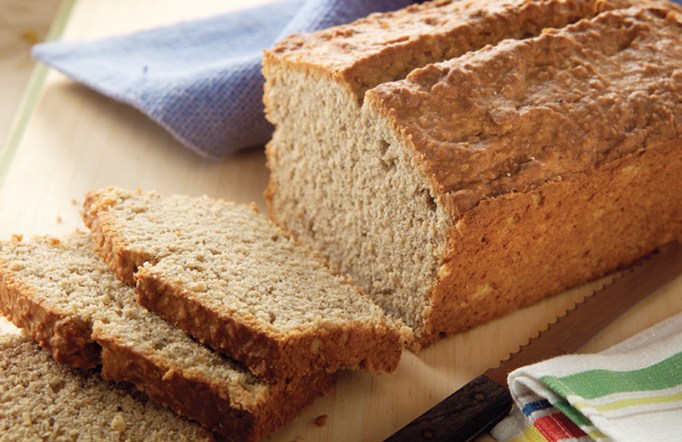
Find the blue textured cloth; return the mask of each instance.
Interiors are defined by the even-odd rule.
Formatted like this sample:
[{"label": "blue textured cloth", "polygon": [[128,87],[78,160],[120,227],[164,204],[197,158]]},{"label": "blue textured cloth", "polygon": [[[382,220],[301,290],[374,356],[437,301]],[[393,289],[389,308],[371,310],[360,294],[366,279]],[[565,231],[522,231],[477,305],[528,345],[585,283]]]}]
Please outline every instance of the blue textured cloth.
[{"label": "blue textured cloth", "polygon": [[108,97],[132,105],[160,124],[182,143],[203,156],[217,158],[245,147],[263,145],[270,139],[272,128],[264,118],[262,100],[263,79],[260,71],[262,50],[271,46],[280,38],[294,32],[307,32],[348,22],[373,12],[399,9],[413,2],[409,0],[288,0],[214,17],[92,42],[54,42],[37,45],[32,49],[34,57]]}]

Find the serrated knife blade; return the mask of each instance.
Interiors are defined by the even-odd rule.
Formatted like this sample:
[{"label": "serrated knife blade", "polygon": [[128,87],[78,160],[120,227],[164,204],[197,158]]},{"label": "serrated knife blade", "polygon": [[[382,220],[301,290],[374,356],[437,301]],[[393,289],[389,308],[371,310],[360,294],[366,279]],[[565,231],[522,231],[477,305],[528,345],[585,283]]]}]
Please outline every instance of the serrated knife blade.
[{"label": "serrated knife blade", "polygon": [[682,274],[682,246],[674,242],[665,245],[620,273],[614,279],[568,311],[555,322],[495,368],[491,368],[462,387],[387,439],[386,442],[443,441],[469,441],[489,430],[508,414],[513,403],[507,384],[507,375],[515,369],[556,356],[577,351],[594,336],[636,303]]}]

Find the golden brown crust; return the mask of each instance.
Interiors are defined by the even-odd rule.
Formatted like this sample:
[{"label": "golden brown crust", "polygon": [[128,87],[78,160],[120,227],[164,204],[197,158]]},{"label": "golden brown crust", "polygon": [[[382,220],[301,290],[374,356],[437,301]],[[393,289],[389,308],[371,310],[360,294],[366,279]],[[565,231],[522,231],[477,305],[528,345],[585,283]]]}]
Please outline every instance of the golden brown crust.
[{"label": "golden brown crust", "polygon": [[682,94],[682,35],[679,31],[682,15],[663,1],[649,6],[604,12],[594,18],[526,40],[512,40],[438,64],[415,70],[404,81],[383,84],[368,92],[367,99],[378,112],[386,115],[416,152],[422,171],[455,219],[486,198],[507,193],[526,191],[562,175],[580,172],[620,158],[639,149],[644,143],[663,142],[682,136],[679,98]]},{"label": "golden brown crust", "polygon": [[502,1],[498,0],[452,1],[445,0],[414,5],[398,11],[371,15],[352,23],[305,35],[292,35],[279,42],[272,50],[265,53],[265,63],[284,62],[291,66],[325,73],[349,87],[360,100],[365,91],[379,84],[403,78],[412,70],[430,63],[452,58],[506,38],[521,38],[527,35],[536,35],[544,28],[561,27],[585,17],[590,17],[602,10],[616,7],[627,2],[621,1],[572,0],[550,0],[534,1],[524,0]]},{"label": "golden brown crust", "polygon": [[671,240],[682,240],[682,199],[678,198],[682,173],[681,145],[677,140],[658,146],[652,146],[594,170],[564,177],[561,181],[548,183],[530,192],[509,194],[486,200],[464,215],[453,231],[449,255],[442,271],[442,279],[432,294],[433,312],[421,342],[425,345],[432,343],[442,333],[449,334],[461,331],[570,287],[592,280],[629,263]]},{"label": "golden brown crust", "polygon": [[155,276],[152,269],[143,266],[136,274],[138,302],[146,308],[155,312],[212,348],[222,351],[244,364],[256,375],[270,382],[278,382],[307,375],[324,370],[330,372],[336,371],[339,367],[360,368],[372,372],[382,372],[393,371],[399,363],[402,345],[400,335],[390,326],[377,326],[369,331],[367,326],[357,327],[345,327],[339,326],[322,330],[316,329],[274,337],[260,330],[256,324],[245,323],[225,312],[211,310],[182,289]]},{"label": "golden brown crust", "polygon": [[330,392],[334,387],[337,374],[319,372],[315,374],[293,379],[288,382],[281,384],[281,388],[272,389],[267,406],[262,407],[259,411],[257,421],[258,434],[265,436],[270,432],[289,424],[299,415],[301,409],[322,394]]},{"label": "golden brown crust", "polygon": [[0,260],[0,310],[5,317],[24,330],[42,347],[52,354],[55,360],[79,368],[92,368],[100,365],[100,346],[91,339],[91,325],[74,316],[49,310],[39,303],[34,301],[34,297],[25,295],[31,290],[20,282],[7,277],[7,263]]},{"label": "golden brown crust", "polygon": [[322,372],[270,386],[267,392],[256,405],[249,409],[237,409],[231,403],[231,399],[227,391],[215,391],[216,385],[211,379],[203,379],[183,373],[178,373],[164,366],[162,362],[155,361],[113,338],[105,336],[97,336],[102,346],[102,374],[107,380],[123,381],[132,383],[154,400],[167,406],[184,416],[198,421],[230,441],[258,441],[269,433],[293,421],[298,415],[302,408],[321,395],[330,391],[335,383],[336,375]]},{"label": "golden brown crust", "polygon": [[238,410],[231,407],[229,396],[220,396],[218,392],[212,391],[210,382],[201,382],[195,379],[189,380],[180,373],[176,373],[158,365],[143,355],[124,345],[105,337],[100,340],[102,347],[102,376],[108,380],[130,382],[154,400],[167,406],[180,414],[197,421],[221,435],[235,441],[258,441],[261,435],[255,428],[255,419],[251,410]]},{"label": "golden brown crust", "polygon": [[[277,192],[277,186],[273,179],[269,179],[263,193],[263,197],[265,201],[268,215],[269,215],[270,219],[286,232],[295,240],[297,240],[294,232],[287,231],[286,227],[273,216],[273,200],[274,196]],[[275,148],[272,140],[265,145],[266,167],[271,170],[276,167],[275,160],[275,156],[273,152]]]},{"label": "golden brown crust", "polygon": [[[680,8],[662,2],[633,8],[606,12],[590,20],[523,41],[508,41],[453,60],[414,71],[403,81],[381,85],[367,93],[368,103],[389,118],[392,125],[415,151],[422,174],[428,178],[455,225],[439,282],[435,285],[420,344],[431,344],[438,336],[463,330],[567,288],[595,278],[635,260],[680,233],[680,205],[672,197],[681,172],[678,140],[682,134],[681,105],[682,47]],[[620,170],[640,170],[629,184],[618,181]],[[591,210],[610,214],[588,224]],[[660,165],[645,162],[651,157],[659,158]],[[545,202],[533,211],[537,197]]]},{"label": "golden brown crust", "polygon": [[111,202],[101,201],[97,192],[89,192],[86,196],[83,204],[82,217],[86,226],[90,229],[92,238],[94,239],[96,247],[96,252],[114,274],[127,284],[131,285],[135,285],[134,274],[138,267],[152,258],[141,253],[135,254],[129,251],[127,245],[123,239],[116,234],[116,229],[106,221],[102,221],[97,215],[98,211],[106,207]]}]

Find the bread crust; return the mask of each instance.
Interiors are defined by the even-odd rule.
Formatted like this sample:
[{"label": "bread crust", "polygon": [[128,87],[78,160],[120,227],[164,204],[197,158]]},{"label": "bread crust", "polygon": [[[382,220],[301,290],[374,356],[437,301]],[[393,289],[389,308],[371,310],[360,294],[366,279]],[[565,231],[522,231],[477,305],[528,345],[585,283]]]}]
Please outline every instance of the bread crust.
[{"label": "bread crust", "polygon": [[229,397],[221,397],[219,392],[212,391],[209,383],[185,378],[182,373],[177,373],[150,360],[144,355],[111,338],[97,337],[102,346],[102,375],[106,380],[130,382],[154,400],[176,410],[182,415],[200,422],[217,433],[227,436],[236,441],[241,440],[256,441],[259,437],[254,428],[254,417],[249,410],[236,410],[231,408]]},{"label": "bread crust", "polygon": [[360,368],[372,372],[383,372],[395,370],[400,358],[401,339],[394,329],[386,325],[378,325],[368,332],[367,327],[330,327],[323,330],[311,329],[293,334],[284,334],[276,336],[259,329],[258,325],[240,321],[228,313],[211,310],[186,291],[155,276],[152,268],[142,267],[136,274],[138,303],[161,316],[213,348],[222,351],[243,363],[257,376],[271,382],[278,382],[307,375],[322,370],[333,372],[340,366],[348,368]]},{"label": "bread crust", "polygon": [[283,39],[264,54],[265,65],[282,61],[296,69],[304,69],[325,74],[347,87],[361,103],[365,91],[379,84],[404,78],[411,71],[427,64],[449,59],[507,38],[518,38],[537,33],[544,28],[561,27],[585,17],[590,17],[602,10],[614,8],[629,3],[621,0],[602,1],[588,0],[562,0],[501,2],[497,0],[480,0],[472,2],[442,0],[413,5],[398,11],[371,15],[348,24],[308,34],[295,34]]},{"label": "bread crust", "polygon": [[209,379],[204,379],[184,373],[178,373],[163,364],[163,361],[154,361],[145,355],[113,338],[100,335],[96,337],[102,346],[103,376],[109,380],[124,380],[134,384],[151,398],[212,429],[229,440],[254,442],[260,440],[270,432],[289,423],[298,416],[301,408],[316,398],[320,392],[327,392],[334,386],[335,374],[320,373],[272,386],[252,409],[236,409],[232,406],[228,392],[214,390],[217,386]]},{"label": "bread crust", "polygon": [[[426,345],[442,336],[460,331],[618,269],[681,235],[682,201],[675,197],[682,174],[679,141],[679,104],[665,96],[679,95],[679,83],[664,80],[679,75],[678,27],[682,16],[679,8],[662,3],[606,12],[594,18],[526,41],[512,41],[414,72],[404,82],[382,85],[369,92],[371,103],[386,112],[391,124],[401,132],[419,160],[420,173],[428,179],[453,222],[449,243],[432,293],[419,344]],[[482,74],[484,69],[514,73],[522,89],[530,91],[547,80],[533,71],[534,62],[563,67],[560,57],[579,67],[554,80],[554,85],[591,98],[581,105],[562,105],[553,95],[528,98],[506,85]],[[651,72],[620,70],[620,58],[645,65],[651,63]],[[626,50],[633,45],[644,46],[658,40],[664,55]],[[481,89],[456,101],[449,95],[462,90],[459,82],[475,84]],[[418,128],[414,106],[423,114],[434,116],[427,129]],[[468,105],[475,120],[482,109],[489,120],[468,121],[461,110]],[[607,85],[619,91],[612,104],[602,91]],[[608,80],[604,83],[584,80],[598,77],[583,69],[591,67]],[[489,114],[510,105],[510,120]],[[449,126],[445,121],[454,115],[463,117],[460,127]],[[553,146],[537,153],[531,146]],[[501,87],[499,96],[484,88]],[[396,105],[399,100],[410,102],[412,107]],[[499,109],[485,100],[500,101]],[[525,116],[519,116],[514,106],[522,108]],[[591,220],[592,211],[604,214]],[[641,82],[635,85],[628,71]],[[480,148],[470,146],[477,138]],[[470,130],[478,135],[467,139]],[[522,60],[531,60],[524,69]],[[442,140],[453,140],[442,147]]]},{"label": "bread crust", "polygon": [[90,369],[100,365],[100,348],[98,344],[90,339],[91,331],[91,325],[72,315],[49,310],[38,302],[34,301],[35,297],[25,295],[32,290],[20,281],[14,281],[7,277],[7,262],[0,260],[0,310],[4,316],[18,327],[23,329],[42,347],[52,354],[53,358],[59,362],[78,368]]},{"label": "bread crust", "polygon": [[543,185],[529,192],[508,194],[486,200],[464,215],[452,230],[451,241],[440,279],[430,296],[433,308],[421,340],[421,345],[428,345],[444,334],[450,334],[464,330],[577,285],[597,278],[629,264],[668,241],[682,241],[682,198],[678,198],[682,173],[681,145],[674,140],[657,146],[651,146],[596,169],[573,175]]},{"label": "bread crust", "polygon": [[114,202],[110,201],[102,201],[98,199],[96,193],[91,192],[86,195],[83,203],[82,216],[85,225],[90,229],[92,238],[95,240],[95,250],[97,254],[105,263],[110,270],[120,279],[128,285],[135,285],[134,274],[140,266],[153,258],[139,253],[132,253],[129,249],[128,245],[120,236],[116,234],[116,230],[100,219],[97,215],[98,210]]},{"label": "bread crust", "polygon": [[[645,4],[641,7],[605,12],[593,18],[525,40],[508,40],[445,62],[415,70],[404,81],[382,84],[368,92],[367,100],[372,110],[386,117],[418,159],[420,171],[455,221],[484,199],[510,193],[527,191],[557,177],[582,172],[619,159],[653,141],[675,139],[682,129],[676,120],[680,105],[672,98],[682,93],[679,80],[680,72],[679,24],[682,20],[682,8]],[[650,66],[646,71],[622,68],[623,63]],[[649,48],[656,43],[660,46],[654,51]]]}]

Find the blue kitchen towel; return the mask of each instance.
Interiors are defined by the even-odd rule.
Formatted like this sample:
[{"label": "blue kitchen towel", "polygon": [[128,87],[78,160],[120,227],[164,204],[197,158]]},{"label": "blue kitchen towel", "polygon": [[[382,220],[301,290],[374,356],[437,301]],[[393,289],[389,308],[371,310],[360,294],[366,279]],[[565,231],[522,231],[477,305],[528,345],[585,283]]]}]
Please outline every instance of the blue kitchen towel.
[{"label": "blue kitchen towel", "polygon": [[37,45],[32,49],[34,57],[104,95],[137,108],[162,126],[183,144],[205,157],[218,158],[242,148],[266,144],[271,135],[272,127],[264,118],[262,99],[263,83],[261,72],[261,53],[280,38],[295,32],[307,32],[349,22],[373,12],[393,10],[407,6],[414,0],[287,0],[209,18],[92,42],[53,42]]}]

